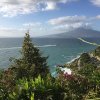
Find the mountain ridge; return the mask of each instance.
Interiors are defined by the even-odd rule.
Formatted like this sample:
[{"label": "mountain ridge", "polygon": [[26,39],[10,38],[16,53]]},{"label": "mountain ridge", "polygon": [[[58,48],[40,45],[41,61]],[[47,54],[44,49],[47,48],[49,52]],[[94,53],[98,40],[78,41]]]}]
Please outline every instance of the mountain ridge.
[{"label": "mountain ridge", "polygon": [[88,28],[78,28],[76,29],[75,29],[71,31],[63,33],[53,34],[54,35],[49,35],[43,36],[46,38],[85,38],[83,37],[88,38],[96,37],[100,38],[100,31],[98,31]]}]

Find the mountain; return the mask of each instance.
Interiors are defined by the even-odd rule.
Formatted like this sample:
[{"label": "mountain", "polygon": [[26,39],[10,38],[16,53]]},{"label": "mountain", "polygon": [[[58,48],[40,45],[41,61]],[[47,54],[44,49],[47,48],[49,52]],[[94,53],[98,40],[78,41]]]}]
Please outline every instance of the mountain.
[{"label": "mountain", "polygon": [[90,37],[88,38],[92,37],[90,38],[95,37],[100,37],[100,31],[92,30],[94,29],[82,28],[78,28],[74,30],[68,32],[62,33],[51,35],[44,36],[47,38],[77,38]]}]

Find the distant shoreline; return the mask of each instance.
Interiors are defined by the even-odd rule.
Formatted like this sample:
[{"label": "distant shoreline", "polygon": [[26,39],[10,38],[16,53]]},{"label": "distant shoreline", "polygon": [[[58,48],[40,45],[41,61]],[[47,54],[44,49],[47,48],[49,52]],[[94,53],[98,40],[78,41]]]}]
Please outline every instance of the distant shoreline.
[{"label": "distant shoreline", "polygon": [[85,43],[96,46],[100,46],[99,44],[92,42],[87,41],[81,38],[78,38],[79,40]]}]

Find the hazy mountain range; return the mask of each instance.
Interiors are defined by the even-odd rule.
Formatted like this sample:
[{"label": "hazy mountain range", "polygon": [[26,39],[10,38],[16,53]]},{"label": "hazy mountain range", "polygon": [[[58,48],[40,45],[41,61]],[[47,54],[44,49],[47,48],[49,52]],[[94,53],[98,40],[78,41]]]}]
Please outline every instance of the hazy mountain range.
[{"label": "hazy mountain range", "polygon": [[88,37],[86,38],[90,37],[88,38],[96,37],[100,38],[100,31],[98,31],[91,29],[83,28],[79,28],[68,32],[62,33],[51,35],[44,36],[44,37],[49,38],[79,38]]}]

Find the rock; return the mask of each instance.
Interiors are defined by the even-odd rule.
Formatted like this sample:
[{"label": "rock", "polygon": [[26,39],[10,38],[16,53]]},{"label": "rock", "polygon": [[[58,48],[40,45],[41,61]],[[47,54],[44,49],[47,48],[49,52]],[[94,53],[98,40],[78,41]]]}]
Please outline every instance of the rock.
[{"label": "rock", "polygon": [[73,70],[79,70],[84,67],[88,64],[91,64],[97,67],[98,68],[99,67],[100,69],[100,47],[97,47],[96,49],[91,52],[87,53],[85,53],[81,54],[79,58],[75,59],[74,61],[70,63],[65,65],[67,67],[72,69]]}]

